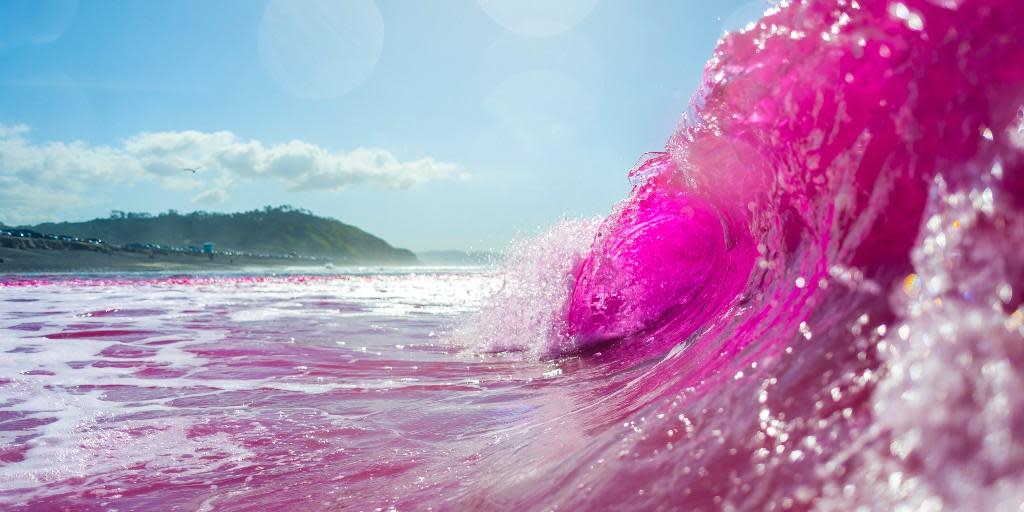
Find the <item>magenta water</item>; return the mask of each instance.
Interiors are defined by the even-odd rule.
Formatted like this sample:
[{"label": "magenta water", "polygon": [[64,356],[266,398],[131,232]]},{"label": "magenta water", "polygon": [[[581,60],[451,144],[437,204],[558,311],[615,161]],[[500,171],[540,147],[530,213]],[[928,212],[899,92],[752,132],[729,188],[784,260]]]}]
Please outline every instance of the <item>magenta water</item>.
[{"label": "magenta water", "polygon": [[704,84],[663,152],[647,155],[629,175],[634,191],[604,219],[569,221],[517,246],[503,271],[415,270],[279,276],[103,276],[4,278],[0,300],[0,495],[4,508],[34,510],[555,510],[1018,510],[1024,500],[1024,91],[1024,5],[1010,0],[832,1],[785,3],[739,33],[724,37],[706,69]]}]

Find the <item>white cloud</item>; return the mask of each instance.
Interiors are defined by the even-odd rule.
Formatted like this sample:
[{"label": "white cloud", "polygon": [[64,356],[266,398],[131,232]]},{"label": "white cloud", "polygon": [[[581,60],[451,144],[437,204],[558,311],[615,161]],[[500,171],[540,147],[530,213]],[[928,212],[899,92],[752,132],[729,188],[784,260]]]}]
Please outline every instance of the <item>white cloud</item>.
[{"label": "white cloud", "polygon": [[[235,184],[256,181],[276,181],[291,191],[336,190],[357,182],[392,188],[405,188],[434,180],[464,176],[466,172],[457,165],[427,157],[404,161],[385,149],[359,148],[349,151],[332,151],[310,143],[297,140],[279,144],[265,144],[257,140],[243,139],[228,131],[212,132],[188,131],[141,133],[112,146],[90,144],[83,142],[35,142],[28,137],[29,126],[0,124],[0,208],[7,218],[33,218],[54,208],[81,205],[87,202],[89,187],[154,182],[169,192],[201,189],[208,189],[192,198],[194,202],[208,204],[225,201],[229,196],[228,189]],[[183,171],[187,167],[201,167],[195,174]]]},{"label": "white cloud", "polygon": [[89,200],[74,193],[57,190],[51,190],[49,187],[25,183],[12,176],[0,175],[0,222],[12,225],[28,224],[58,220],[56,216],[51,213],[61,209],[86,206]]},{"label": "white cloud", "polygon": [[388,151],[382,149],[360,148],[346,152],[332,152],[317,145],[297,140],[269,146],[254,140],[243,140],[230,132],[212,132],[185,131],[173,132],[144,133],[128,139],[123,143],[123,151],[128,154],[149,174],[160,176],[180,175],[184,167],[200,166],[208,171],[220,171],[236,179],[279,179],[293,190],[316,189],[337,189],[353,183],[367,182],[392,188],[403,188],[452,175],[460,169],[457,165],[438,161],[429,157],[404,162]]},{"label": "white cloud", "polygon": [[0,123],[0,138],[12,137],[14,136],[23,134],[28,132],[29,130],[28,126],[23,124],[7,125]]},{"label": "white cloud", "polygon": [[198,194],[193,199],[193,203],[208,205],[222,203],[226,201],[229,197],[229,195],[224,189],[211,189]]}]

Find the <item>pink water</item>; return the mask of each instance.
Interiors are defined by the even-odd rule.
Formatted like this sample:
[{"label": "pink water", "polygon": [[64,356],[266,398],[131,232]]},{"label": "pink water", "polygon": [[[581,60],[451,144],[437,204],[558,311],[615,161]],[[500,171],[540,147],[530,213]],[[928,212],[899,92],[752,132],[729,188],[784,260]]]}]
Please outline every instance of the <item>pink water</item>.
[{"label": "pink water", "polygon": [[896,2],[821,0],[783,5],[743,32],[726,36],[711,59],[693,107],[662,153],[649,155],[629,174],[635,190],[605,219],[568,221],[514,247],[504,269],[369,272],[317,276],[103,276],[6,278],[1,297],[0,497],[6,508],[100,510],[420,509],[795,510],[1019,510],[1024,499],[1024,91],[1024,4],[1011,0],[911,0]]}]

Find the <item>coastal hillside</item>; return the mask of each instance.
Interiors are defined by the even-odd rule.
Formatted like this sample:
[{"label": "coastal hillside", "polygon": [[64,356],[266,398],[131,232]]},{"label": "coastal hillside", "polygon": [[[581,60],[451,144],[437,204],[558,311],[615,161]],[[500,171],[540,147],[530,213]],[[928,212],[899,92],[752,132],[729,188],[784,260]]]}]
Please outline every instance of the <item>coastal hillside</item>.
[{"label": "coastal hillside", "polygon": [[172,210],[158,215],[113,211],[109,217],[80,222],[45,223],[27,227],[39,232],[66,235],[83,239],[98,239],[112,245],[143,244],[157,244],[168,247],[184,248],[200,246],[208,242],[213,243],[218,251],[242,251],[252,253],[281,254],[297,254],[303,256],[327,258],[344,263],[416,263],[416,256],[410,251],[393,247],[382,239],[355,227],[331,218],[317,216],[308,211],[287,206],[268,207],[262,209],[230,214],[204,212],[180,213]]}]

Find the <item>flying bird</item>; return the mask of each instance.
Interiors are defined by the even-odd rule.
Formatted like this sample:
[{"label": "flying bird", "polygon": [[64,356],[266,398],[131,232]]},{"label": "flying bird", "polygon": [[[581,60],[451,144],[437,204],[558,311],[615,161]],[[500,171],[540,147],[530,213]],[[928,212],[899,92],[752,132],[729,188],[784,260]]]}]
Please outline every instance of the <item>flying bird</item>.
[{"label": "flying bird", "polygon": [[183,168],[183,171],[190,172],[194,174],[199,170],[202,168],[200,167],[197,167],[193,168]]}]

